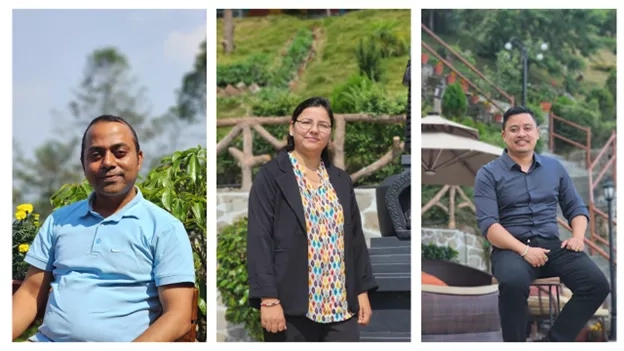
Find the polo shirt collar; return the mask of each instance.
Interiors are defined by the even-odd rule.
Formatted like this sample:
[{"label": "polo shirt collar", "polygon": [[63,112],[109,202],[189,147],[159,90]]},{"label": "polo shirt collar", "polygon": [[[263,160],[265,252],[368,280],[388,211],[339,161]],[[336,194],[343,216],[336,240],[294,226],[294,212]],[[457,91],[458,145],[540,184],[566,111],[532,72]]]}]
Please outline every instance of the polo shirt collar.
[{"label": "polo shirt collar", "polygon": [[[124,207],[114,214],[105,219],[109,221],[117,222],[123,218],[130,217],[136,217],[133,213],[137,206],[144,198],[139,188],[135,185],[136,194],[134,198],[128,203]],[[95,191],[92,191],[89,195],[87,199],[85,213],[81,216],[84,217],[91,215],[98,217],[103,217],[93,210],[92,202],[93,202],[95,195]]]}]

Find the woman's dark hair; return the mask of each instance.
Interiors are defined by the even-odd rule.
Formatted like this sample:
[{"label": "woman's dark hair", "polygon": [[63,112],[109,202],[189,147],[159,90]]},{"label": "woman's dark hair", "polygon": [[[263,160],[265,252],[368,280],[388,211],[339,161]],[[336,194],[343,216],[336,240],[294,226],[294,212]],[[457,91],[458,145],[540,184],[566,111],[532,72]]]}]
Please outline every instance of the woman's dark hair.
[{"label": "woman's dark hair", "polygon": [[[334,122],[334,116],[332,111],[330,105],[329,101],[325,98],[321,97],[313,97],[305,100],[298,105],[294,110],[292,116],[292,122],[296,122],[300,114],[306,109],[312,107],[321,107],[325,109],[329,117],[330,121],[330,124],[333,128]],[[322,161],[326,164],[330,163],[333,157],[330,153],[328,144],[322,151],[321,156]],[[295,146],[294,137],[288,134],[287,139],[287,144],[284,149],[285,151],[289,152],[294,150]]]}]

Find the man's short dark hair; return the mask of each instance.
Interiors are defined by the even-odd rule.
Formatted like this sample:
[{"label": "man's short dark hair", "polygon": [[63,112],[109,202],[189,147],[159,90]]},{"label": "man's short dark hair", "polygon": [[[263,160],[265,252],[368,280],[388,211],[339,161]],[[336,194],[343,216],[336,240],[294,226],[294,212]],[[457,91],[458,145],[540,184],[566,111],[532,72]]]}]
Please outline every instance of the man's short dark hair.
[{"label": "man's short dark hair", "polygon": [[526,113],[530,115],[537,125],[537,121],[533,112],[528,108],[524,106],[514,106],[505,111],[503,118],[502,129],[504,130],[506,126],[506,124],[509,118],[515,115]]},{"label": "man's short dark hair", "polygon": [[126,120],[121,117],[112,115],[102,115],[92,120],[85,130],[82,138],[81,147],[81,152],[80,156],[81,164],[84,164],[85,141],[87,133],[92,126],[100,122],[114,122],[123,124],[129,127],[131,131],[133,136],[133,140],[137,154],[140,150],[140,146],[137,135],[134,129]]}]

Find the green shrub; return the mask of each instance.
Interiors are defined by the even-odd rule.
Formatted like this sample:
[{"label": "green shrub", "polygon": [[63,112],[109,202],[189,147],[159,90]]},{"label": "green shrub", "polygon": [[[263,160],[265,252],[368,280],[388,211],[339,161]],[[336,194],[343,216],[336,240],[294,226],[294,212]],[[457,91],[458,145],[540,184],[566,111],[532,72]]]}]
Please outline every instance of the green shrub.
[{"label": "green shrub", "polygon": [[242,82],[248,85],[255,83],[260,86],[265,86],[270,78],[269,65],[269,57],[264,54],[252,54],[245,61],[241,62],[224,65],[217,65],[217,86],[224,87],[228,85],[228,84],[235,85]]},{"label": "green shrub", "polygon": [[257,116],[290,116],[297,105],[301,102],[301,98],[293,94],[287,89],[266,88],[259,92],[256,99],[251,103],[252,115]]},{"label": "green shrub", "polygon": [[314,39],[312,31],[308,28],[301,28],[295,35],[285,55],[281,58],[281,62],[276,67],[272,74],[270,85],[279,88],[286,88],[291,80],[296,76],[299,66],[304,63],[310,51]]},{"label": "green shrub", "polygon": [[263,340],[263,335],[259,311],[249,306],[249,289],[247,267],[247,256],[246,252],[247,238],[247,218],[242,218],[234,223],[226,227],[218,234],[217,241],[217,286],[221,295],[221,299],[226,307],[225,319],[230,323],[239,324],[243,324],[245,329],[250,337],[254,340],[259,341]]},{"label": "green shrub", "polygon": [[361,38],[359,43],[355,50],[355,53],[359,69],[360,75],[364,75],[373,81],[380,81],[383,74],[381,62],[382,58],[382,52],[380,47],[374,38],[369,38],[367,39]]},{"label": "green shrub", "polygon": [[[356,75],[351,77],[343,84],[335,88],[332,93],[332,107],[335,113],[365,113],[373,115],[379,115],[383,114],[394,115],[404,114],[407,107],[407,95],[395,99],[389,98],[382,88],[368,77]],[[402,124],[382,124],[366,122],[357,123],[353,122],[346,125],[344,154],[348,155],[346,168],[349,173],[353,173],[375,161],[389,150],[393,136],[398,136],[403,140],[404,132]],[[375,184],[380,182],[388,176],[402,172],[399,158],[373,174],[360,179],[356,184]]]},{"label": "green shrub", "polygon": [[449,117],[462,117],[465,115],[467,108],[467,100],[463,90],[459,83],[455,83],[448,86],[445,90],[442,99],[442,115]]},{"label": "green shrub", "polygon": [[409,53],[409,47],[408,43],[397,35],[398,33],[391,28],[396,24],[390,23],[383,23],[375,30],[372,36],[379,46],[380,52],[382,58],[401,57]]},{"label": "green shrub", "polygon": [[439,246],[434,244],[426,244],[422,243],[421,246],[421,255],[422,259],[432,259],[452,261],[456,261],[458,256],[458,252],[454,249],[450,247],[443,246]]},{"label": "green shrub", "polygon": [[593,88],[589,93],[586,98],[587,103],[593,100],[597,101],[596,102],[601,116],[601,120],[605,121],[608,120],[615,120],[615,102],[614,97],[607,88]]}]

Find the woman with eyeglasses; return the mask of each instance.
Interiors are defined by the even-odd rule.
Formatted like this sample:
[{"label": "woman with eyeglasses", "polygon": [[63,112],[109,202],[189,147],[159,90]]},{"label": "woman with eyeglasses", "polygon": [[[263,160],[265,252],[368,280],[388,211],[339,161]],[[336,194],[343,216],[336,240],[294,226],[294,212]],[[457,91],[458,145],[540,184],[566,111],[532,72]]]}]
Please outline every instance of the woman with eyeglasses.
[{"label": "woman with eyeglasses", "polygon": [[368,294],[378,288],[373,276],[353,186],[349,174],[331,164],[328,150],[334,119],[329,103],[325,98],[314,97],[301,102],[293,112],[286,147],[276,158],[262,166],[255,177],[249,196],[247,246],[248,272],[250,289],[249,298],[252,307],[259,308],[265,341],[359,341],[359,326],[367,326],[372,315]]}]

